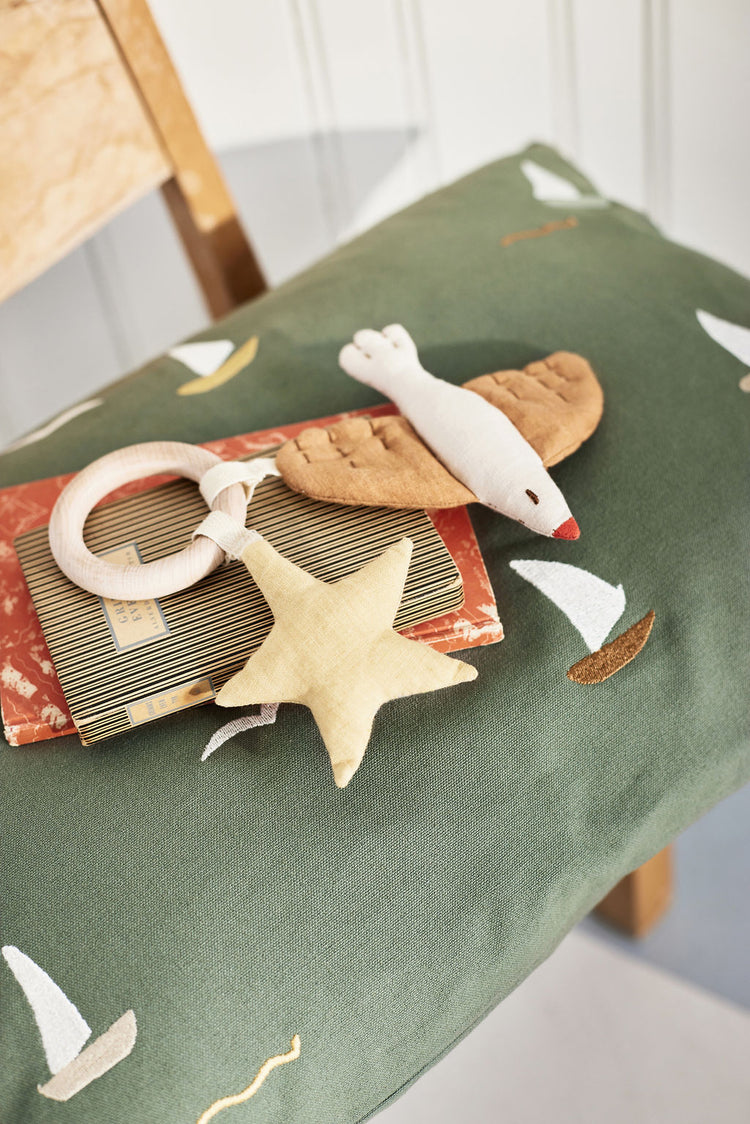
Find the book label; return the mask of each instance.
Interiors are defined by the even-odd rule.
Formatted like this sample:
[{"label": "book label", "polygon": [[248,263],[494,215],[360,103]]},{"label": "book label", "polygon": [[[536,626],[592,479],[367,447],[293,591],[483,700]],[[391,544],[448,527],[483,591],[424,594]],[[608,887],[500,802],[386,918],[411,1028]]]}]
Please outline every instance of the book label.
[{"label": "book label", "polygon": [[216,696],[210,676],[184,684],[176,688],[149,697],[127,706],[128,715],[133,726],[139,725],[212,699]]},{"label": "book label", "polygon": [[[168,635],[170,631],[158,600],[133,601],[117,600],[98,597],[117,652],[124,652],[162,638]],[[136,543],[132,542],[108,551],[99,553],[99,557],[117,564],[142,564],[142,559]]]}]

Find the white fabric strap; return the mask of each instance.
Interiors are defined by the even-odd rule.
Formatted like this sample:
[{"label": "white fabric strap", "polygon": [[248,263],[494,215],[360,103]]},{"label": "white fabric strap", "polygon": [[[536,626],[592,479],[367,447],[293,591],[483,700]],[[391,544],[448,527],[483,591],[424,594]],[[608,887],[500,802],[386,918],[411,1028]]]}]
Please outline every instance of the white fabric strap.
[{"label": "white fabric strap", "polygon": [[224,512],[216,510],[209,513],[193,533],[193,538],[200,535],[211,539],[218,544],[229,558],[237,559],[241,558],[243,550],[251,543],[261,538],[258,532],[246,528]]},{"label": "white fabric strap", "polygon": [[199,484],[200,491],[207,505],[211,507],[220,492],[234,484],[239,483],[243,484],[248,504],[252,498],[255,488],[268,475],[280,476],[274,457],[261,457],[246,462],[238,461],[223,461],[209,469],[202,477]]}]

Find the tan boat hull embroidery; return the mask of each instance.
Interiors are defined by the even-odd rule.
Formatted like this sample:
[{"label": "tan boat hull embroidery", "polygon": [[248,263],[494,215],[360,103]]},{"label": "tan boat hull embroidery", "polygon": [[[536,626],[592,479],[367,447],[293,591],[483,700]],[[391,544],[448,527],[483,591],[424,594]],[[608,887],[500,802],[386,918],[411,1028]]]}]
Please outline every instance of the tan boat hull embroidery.
[{"label": "tan boat hull embroidery", "polygon": [[224,1109],[238,1105],[245,1102],[255,1095],[273,1069],[299,1058],[301,1046],[299,1035],[295,1034],[291,1041],[291,1048],[287,1053],[274,1056],[265,1061],[251,1084],[240,1093],[226,1096],[216,1101],[205,1110],[198,1119],[197,1124],[206,1124]]},{"label": "tan boat hull embroidery", "polygon": [[590,654],[577,662],[567,672],[568,679],[583,685],[603,682],[627,664],[641,651],[649,637],[655,618],[653,610],[609,643],[604,642],[625,611],[626,601],[622,585],[614,586],[588,571],[570,564],[529,559],[518,559],[510,561],[510,567],[552,601],[567,617],[583,638]]},{"label": "tan boat hull embroidery", "polygon": [[577,683],[586,685],[602,682],[610,677],[635,658],[645,645],[651,632],[655,617],[654,611],[650,610],[645,616],[613,640],[574,664],[567,672],[568,678]]},{"label": "tan boat hull embroidery", "polygon": [[513,232],[502,237],[501,242],[501,247],[507,247],[519,241],[538,238],[559,231],[578,227],[578,220],[573,216],[568,216],[563,220],[549,221],[540,227]]},{"label": "tan boat hull embroidery", "polygon": [[183,396],[206,393],[225,384],[253,361],[257,353],[258,347],[258,336],[253,336],[247,342],[236,349],[233,353],[213,374],[206,376],[200,376],[180,386],[177,391],[178,395]]},{"label": "tan boat hull embroidery", "polygon": [[38,1091],[45,1097],[58,1101],[66,1101],[130,1054],[136,1041],[137,1027],[134,1012],[129,1009],[99,1037],[43,1085],[38,1086]]}]

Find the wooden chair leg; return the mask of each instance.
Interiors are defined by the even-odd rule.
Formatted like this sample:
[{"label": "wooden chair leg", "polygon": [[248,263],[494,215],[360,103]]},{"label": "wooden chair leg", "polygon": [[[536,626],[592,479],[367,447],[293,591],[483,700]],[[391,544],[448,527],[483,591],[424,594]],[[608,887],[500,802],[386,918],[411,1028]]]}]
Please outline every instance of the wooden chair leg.
[{"label": "wooden chair leg", "polygon": [[227,314],[243,303],[263,293],[266,287],[263,275],[238,219],[234,216],[227,217],[213,229],[206,231],[201,230],[178,178],[174,177],[162,185],[162,193],[204,296],[209,311],[214,319]]},{"label": "wooden chair leg", "polygon": [[145,0],[97,0],[133,80],[134,85],[150,117],[173,172],[173,177],[163,184],[162,192],[203,292],[209,310],[215,319],[263,292],[267,288],[262,271],[238,219],[235,205],[216,161],[208,148]]},{"label": "wooden chair leg", "polygon": [[673,891],[673,861],[672,848],[668,846],[621,880],[596,907],[597,915],[615,927],[634,937],[642,937],[659,921],[670,905]]}]

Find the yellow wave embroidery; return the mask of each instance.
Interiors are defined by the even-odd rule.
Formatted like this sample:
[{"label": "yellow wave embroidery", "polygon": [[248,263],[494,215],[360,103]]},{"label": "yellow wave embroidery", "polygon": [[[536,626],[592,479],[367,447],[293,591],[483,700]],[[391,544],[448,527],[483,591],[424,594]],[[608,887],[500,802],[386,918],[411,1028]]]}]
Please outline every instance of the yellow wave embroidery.
[{"label": "yellow wave embroidery", "polygon": [[299,1058],[300,1054],[300,1040],[299,1035],[295,1034],[291,1041],[291,1049],[287,1053],[271,1057],[264,1062],[252,1083],[244,1090],[237,1094],[224,1097],[216,1101],[204,1111],[198,1119],[197,1124],[206,1124],[224,1109],[241,1104],[253,1097],[273,1069]]},{"label": "yellow wave embroidery", "polygon": [[212,390],[226,383],[254,360],[258,347],[258,336],[253,336],[245,343],[236,349],[229,357],[213,374],[206,376],[200,376],[178,387],[177,393],[183,396],[204,393]]}]

